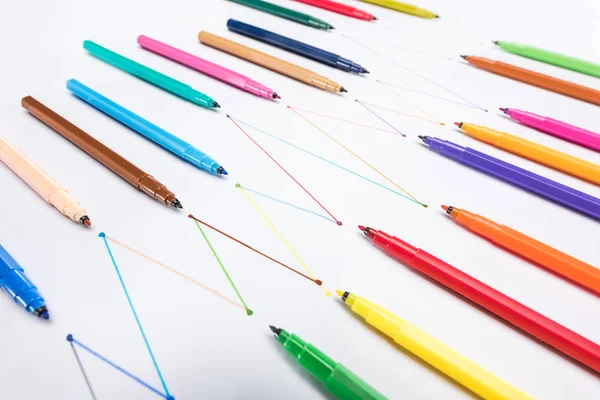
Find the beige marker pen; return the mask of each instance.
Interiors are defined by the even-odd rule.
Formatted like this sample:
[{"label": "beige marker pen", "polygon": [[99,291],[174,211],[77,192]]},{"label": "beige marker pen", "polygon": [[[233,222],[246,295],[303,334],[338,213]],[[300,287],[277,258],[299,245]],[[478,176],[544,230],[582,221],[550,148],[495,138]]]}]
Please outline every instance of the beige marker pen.
[{"label": "beige marker pen", "polygon": [[41,197],[60,211],[60,212],[74,221],[86,226],[90,226],[91,222],[85,210],[75,201],[69,196],[68,192],[17,149],[8,142],[4,138],[0,137],[0,160],[17,175]]}]

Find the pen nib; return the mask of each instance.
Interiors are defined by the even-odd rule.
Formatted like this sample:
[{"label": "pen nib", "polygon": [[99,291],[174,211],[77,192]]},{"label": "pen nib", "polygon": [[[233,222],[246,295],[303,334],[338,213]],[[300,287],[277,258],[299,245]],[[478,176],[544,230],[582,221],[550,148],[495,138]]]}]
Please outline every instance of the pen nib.
[{"label": "pen nib", "polygon": [[86,214],[79,219],[79,223],[88,227],[91,226],[91,221],[90,219]]},{"label": "pen nib", "polygon": [[272,98],[277,99],[281,99],[281,98],[278,94],[274,92],[272,95]]},{"label": "pen nib", "polygon": [[183,209],[183,207],[181,203],[178,199],[174,199],[171,203],[170,205],[174,208]]},{"label": "pen nib", "polygon": [[341,87],[340,90],[340,92],[344,93],[349,92],[343,87]]},{"label": "pen nib", "polygon": [[466,58],[469,56],[465,55],[460,55],[460,57],[466,60]]},{"label": "pen nib", "polygon": [[228,175],[228,172],[221,166],[219,166],[218,170],[217,168],[217,173],[223,175]]},{"label": "pen nib", "polygon": [[215,101],[213,101],[212,106],[214,108],[221,108],[221,106]]},{"label": "pen nib", "polygon": [[271,325],[269,325],[270,330],[278,337],[281,334],[282,330],[281,328],[277,328]]},{"label": "pen nib", "polygon": [[424,142],[426,141],[428,137],[427,136],[419,135],[418,138],[422,140]]}]

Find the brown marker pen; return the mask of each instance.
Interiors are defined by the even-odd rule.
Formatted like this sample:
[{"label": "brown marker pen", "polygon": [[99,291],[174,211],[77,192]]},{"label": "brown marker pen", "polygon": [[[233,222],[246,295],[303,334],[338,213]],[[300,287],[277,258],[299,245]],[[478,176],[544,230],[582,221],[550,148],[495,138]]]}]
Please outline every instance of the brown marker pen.
[{"label": "brown marker pen", "polygon": [[137,167],[56,113],[32,97],[28,96],[22,99],[22,106],[31,114],[47,125],[125,180],[138,189],[144,192],[153,198],[167,205],[177,208],[183,208],[180,202],[172,192],[150,175]]}]

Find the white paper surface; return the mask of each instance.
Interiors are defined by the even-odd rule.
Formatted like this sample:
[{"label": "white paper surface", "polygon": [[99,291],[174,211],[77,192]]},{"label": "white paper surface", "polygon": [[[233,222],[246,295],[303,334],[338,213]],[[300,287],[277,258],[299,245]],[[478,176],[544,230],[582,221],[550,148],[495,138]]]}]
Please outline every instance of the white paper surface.
[{"label": "white paper surface", "polygon": [[[521,108],[600,132],[599,108],[465,66],[458,54],[487,56],[600,89],[597,79],[514,56],[494,48],[491,40],[513,40],[600,62],[600,6],[593,0],[570,1],[567,8],[544,1],[419,1],[419,5],[441,14],[441,20],[423,20],[355,1],[344,2],[374,13],[380,20],[370,24],[289,1],[275,1],[326,20],[337,28],[334,32],[319,31],[225,1],[4,2],[0,16],[2,51],[0,98],[0,132],[63,185],[89,212],[94,228],[86,230],[57,213],[4,166],[0,166],[0,241],[25,269],[46,299],[52,318],[47,324],[24,312],[6,296],[0,297],[0,397],[4,399],[91,399],[65,336],[69,334],[155,387],[161,386],[98,232],[102,231],[234,298],[235,294],[187,213],[191,213],[293,267],[303,268],[235,186],[235,182],[319,213],[324,212],[224,115],[229,114],[385,185],[387,181],[286,108],[286,104],[385,129],[391,129],[352,100],[357,99],[415,115],[423,114],[375,80],[382,80],[460,102],[464,101],[344,38],[343,34],[396,44],[397,48],[368,44],[373,49],[490,111],[486,112],[399,89],[398,93],[445,123],[445,127],[373,108],[408,138],[306,114],[309,119],[431,207],[427,210],[350,174],[247,128],[247,132],[256,140],[345,225],[341,226],[258,196],[249,194],[327,288],[353,291],[389,309],[532,396],[543,399],[597,399],[600,395],[599,377],[393,261],[364,240],[356,225],[369,225],[409,241],[593,341],[600,342],[600,299],[456,226],[438,209],[442,203],[462,207],[507,225],[600,268],[599,223],[433,154],[420,144],[417,134],[433,135],[486,152],[598,197],[597,187],[469,139],[454,128],[452,121],[466,121],[506,131],[598,163],[598,154],[514,123],[497,111],[498,107]],[[271,324],[293,331],[354,372],[391,399],[462,399],[472,395],[360,323],[335,297],[326,298],[318,287],[207,229],[207,234],[255,316],[251,316],[167,271],[113,245],[113,251],[170,392],[178,399],[328,398],[326,393],[277,344],[267,327]],[[30,94],[166,184],[181,200],[186,210],[179,212],[164,207],[136,190],[27,113],[20,106],[20,98]],[[72,77],[200,148],[222,163],[231,174],[223,180],[207,175],[70,95],[64,84]],[[344,85],[350,92],[342,96],[323,92],[199,44],[196,35],[202,28],[310,68]],[[86,54],[81,45],[86,38],[211,94],[224,108],[208,112],[136,79]],[[279,103],[261,99],[141,49],[135,41],[141,33],[240,72],[276,90],[283,97]],[[362,77],[350,75],[226,31],[227,18],[234,18],[328,49],[365,66],[372,74]],[[147,399],[159,397],[80,349],[81,358],[98,399]]]}]

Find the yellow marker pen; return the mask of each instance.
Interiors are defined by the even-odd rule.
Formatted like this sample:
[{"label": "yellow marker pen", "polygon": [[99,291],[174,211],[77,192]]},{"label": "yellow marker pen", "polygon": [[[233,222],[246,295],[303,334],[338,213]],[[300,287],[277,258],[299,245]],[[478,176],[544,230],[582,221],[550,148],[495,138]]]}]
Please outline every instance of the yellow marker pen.
[{"label": "yellow marker pen", "polygon": [[429,335],[385,309],[351,293],[337,290],[337,293],[351,310],[365,319],[367,323],[394,340],[397,344],[429,364],[483,398],[488,399],[503,399],[508,400],[533,399],[531,397],[496,376],[453,350]]}]

